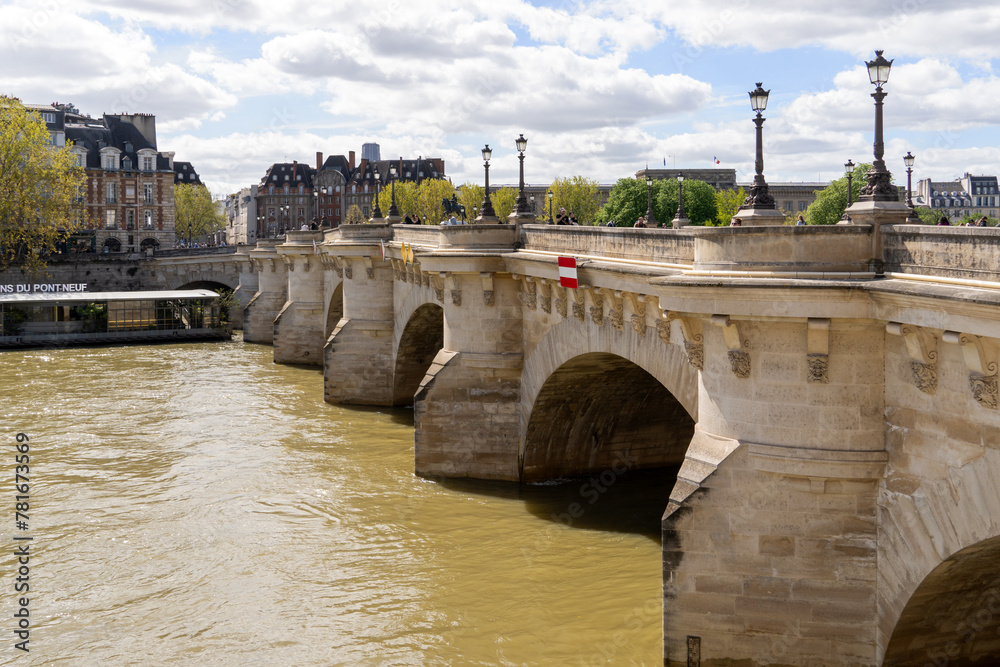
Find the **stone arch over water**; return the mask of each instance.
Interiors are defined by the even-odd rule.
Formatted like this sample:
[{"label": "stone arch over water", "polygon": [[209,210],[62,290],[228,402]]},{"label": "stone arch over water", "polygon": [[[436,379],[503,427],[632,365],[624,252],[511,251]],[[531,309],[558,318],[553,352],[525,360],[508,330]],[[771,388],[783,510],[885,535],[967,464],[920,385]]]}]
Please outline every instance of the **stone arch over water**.
[{"label": "stone arch over water", "polygon": [[694,432],[695,421],[678,399],[655,377],[633,362],[611,353],[593,352],[572,358],[550,375],[536,397],[526,429],[521,467],[521,480],[527,482],[612,469],[619,473],[629,469],[677,466],[681,464]]},{"label": "stone arch over water", "polygon": [[344,303],[343,290],[343,282],[339,282],[334,289],[327,305],[324,333],[324,341],[328,339],[339,322],[343,317],[343,307]]},{"label": "stone arch over water", "polygon": [[233,291],[235,287],[219,281],[207,280],[198,280],[185,283],[172,289],[183,290],[205,289],[224,293],[228,293]]},{"label": "stone arch over water", "polygon": [[883,663],[884,667],[902,667],[908,665],[946,665],[950,667],[980,666],[1000,663],[1000,548],[1000,537],[994,537],[964,549],[946,559],[924,579],[910,598],[892,634]]},{"label": "stone arch over water", "polygon": [[436,354],[443,347],[444,333],[444,309],[436,303],[425,303],[413,311],[403,329],[394,355],[393,394],[393,405],[403,406],[412,404],[414,395]]},{"label": "stone arch over water", "polygon": [[1000,450],[987,447],[981,456],[960,467],[952,468],[949,478],[924,483],[908,493],[896,492],[891,485],[883,490],[880,502],[878,576],[879,649],[885,653],[882,665],[896,667],[913,664],[958,666],[1000,664],[1000,492],[996,483],[1000,478]]}]

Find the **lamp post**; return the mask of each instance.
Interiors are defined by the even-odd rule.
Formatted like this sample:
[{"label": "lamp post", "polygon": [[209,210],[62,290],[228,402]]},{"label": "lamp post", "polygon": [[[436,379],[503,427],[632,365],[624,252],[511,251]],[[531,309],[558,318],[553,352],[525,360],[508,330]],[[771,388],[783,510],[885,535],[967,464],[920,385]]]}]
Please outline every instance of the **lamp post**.
[{"label": "lamp post", "polygon": [[[387,216],[389,220],[394,221],[398,220],[399,216],[395,198],[395,189],[394,187],[397,173],[397,166],[394,164],[390,164],[389,170],[391,179],[391,197],[392,197],[390,209]],[[399,159],[401,166],[401,156]]]},{"label": "lamp post", "polygon": [[372,213],[372,220],[380,220],[384,218],[379,204],[380,184],[380,174],[376,166],[374,176],[376,187],[375,202]]},{"label": "lamp post", "polygon": [[519,192],[515,208],[515,213],[521,216],[529,213],[529,206],[524,191],[524,152],[526,148],[527,141],[521,133],[518,138],[514,141],[519,154],[520,171],[519,182]]},{"label": "lamp post", "polygon": [[498,220],[490,198],[489,173],[489,162],[491,158],[492,152],[488,144],[481,150],[484,161],[485,175],[485,192],[484,199],[481,206],[481,213],[475,219],[479,223],[491,222],[497,222]]},{"label": "lamp post", "polygon": [[646,223],[648,227],[656,227],[657,223],[651,205],[651,188],[654,180],[647,174],[646,178],[647,192],[647,202]]},{"label": "lamp post", "polygon": [[549,209],[549,224],[554,224],[554,219],[552,213],[552,209],[553,193],[550,189],[547,194]]},{"label": "lamp post", "polygon": [[770,90],[762,89],[762,82],[757,82],[755,90],[749,92],[752,110],[756,112],[756,116],[753,120],[756,126],[756,136],[755,177],[748,196],[744,202],[744,206],[753,209],[766,209],[771,210],[775,209],[775,204],[763,175],[762,127],[765,120],[761,114],[766,108]]},{"label": "lamp post", "polygon": [[898,190],[891,185],[891,174],[887,169],[883,158],[884,154],[883,131],[883,101],[887,94],[883,91],[882,86],[888,81],[892,61],[884,59],[882,50],[875,50],[876,58],[866,63],[871,83],[876,86],[876,91],[870,95],[875,99],[874,161],[871,169],[866,176],[867,184],[861,189],[859,200],[874,201],[898,201]]},{"label": "lamp post", "polygon": [[844,165],[845,173],[847,180],[847,205],[842,215],[841,221],[837,224],[851,224],[851,219],[848,210],[852,206],[853,192],[853,186],[852,182],[853,178],[854,165],[853,161],[849,159]]},{"label": "lamp post", "polygon": [[679,172],[677,176],[678,186],[678,206],[676,214],[671,223],[673,228],[678,228],[689,225],[690,221],[685,214],[683,207],[683,185],[684,177],[682,172]]},{"label": "lamp post", "polygon": [[915,224],[919,223],[919,219],[916,215],[912,199],[912,167],[915,161],[915,158],[909,150],[904,158],[904,163],[907,168],[907,182],[906,205],[909,210],[906,221],[908,223]]}]

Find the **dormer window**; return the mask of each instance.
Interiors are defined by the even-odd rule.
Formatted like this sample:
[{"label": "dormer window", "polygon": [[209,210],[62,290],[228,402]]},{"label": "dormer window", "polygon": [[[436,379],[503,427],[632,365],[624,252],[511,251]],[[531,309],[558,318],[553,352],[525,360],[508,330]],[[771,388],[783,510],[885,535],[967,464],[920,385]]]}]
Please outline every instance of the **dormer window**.
[{"label": "dormer window", "polygon": [[107,153],[102,156],[103,168],[106,170],[117,170],[117,161],[116,156],[112,153]]},{"label": "dormer window", "polygon": [[289,175],[286,174],[284,178],[284,179],[286,182],[289,181]]}]

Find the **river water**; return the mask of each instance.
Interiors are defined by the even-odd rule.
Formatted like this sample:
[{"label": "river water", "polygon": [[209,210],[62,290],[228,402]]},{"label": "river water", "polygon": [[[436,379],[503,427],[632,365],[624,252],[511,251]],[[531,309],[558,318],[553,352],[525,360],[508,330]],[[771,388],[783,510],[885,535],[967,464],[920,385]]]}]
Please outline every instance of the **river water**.
[{"label": "river water", "polygon": [[[604,478],[604,484],[578,480],[541,486],[422,479],[413,474],[412,411],[335,406],[324,403],[320,370],[272,364],[270,347],[234,341],[223,343],[0,352],[0,478],[3,551],[13,554],[12,534],[30,537],[30,654],[15,649],[14,557],[4,556],[0,662],[30,665],[518,665],[661,664],[661,568],[658,524],[672,481],[665,473]],[[14,446],[18,431],[31,437],[29,530],[14,529]],[[566,510],[575,501],[585,508],[575,519]]]}]

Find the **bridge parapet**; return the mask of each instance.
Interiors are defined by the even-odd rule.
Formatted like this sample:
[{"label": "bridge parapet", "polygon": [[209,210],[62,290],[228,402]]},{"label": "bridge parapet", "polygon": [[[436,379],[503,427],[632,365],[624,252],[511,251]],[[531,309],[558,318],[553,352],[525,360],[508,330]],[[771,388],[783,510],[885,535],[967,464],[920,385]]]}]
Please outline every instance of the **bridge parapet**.
[{"label": "bridge parapet", "polygon": [[536,225],[523,225],[522,229],[525,239],[525,249],[531,251],[554,252],[570,255],[599,257],[691,266],[694,261],[694,227],[674,230]]},{"label": "bridge parapet", "polygon": [[882,230],[886,271],[930,276],[1000,282],[1000,228],[956,227],[913,225],[896,225]]},{"label": "bridge parapet", "polygon": [[694,231],[694,272],[774,273],[799,275],[804,274],[839,274],[862,274],[858,277],[871,277],[874,273],[877,258],[873,257],[872,240],[873,227],[865,225],[839,226],[776,226],[701,228]]},{"label": "bridge parapet", "polygon": [[424,246],[435,246],[443,250],[452,250],[461,249],[465,250],[509,252],[518,240],[518,228],[513,225],[500,224],[496,225],[452,225],[436,226],[396,225],[393,229],[393,240]]}]

